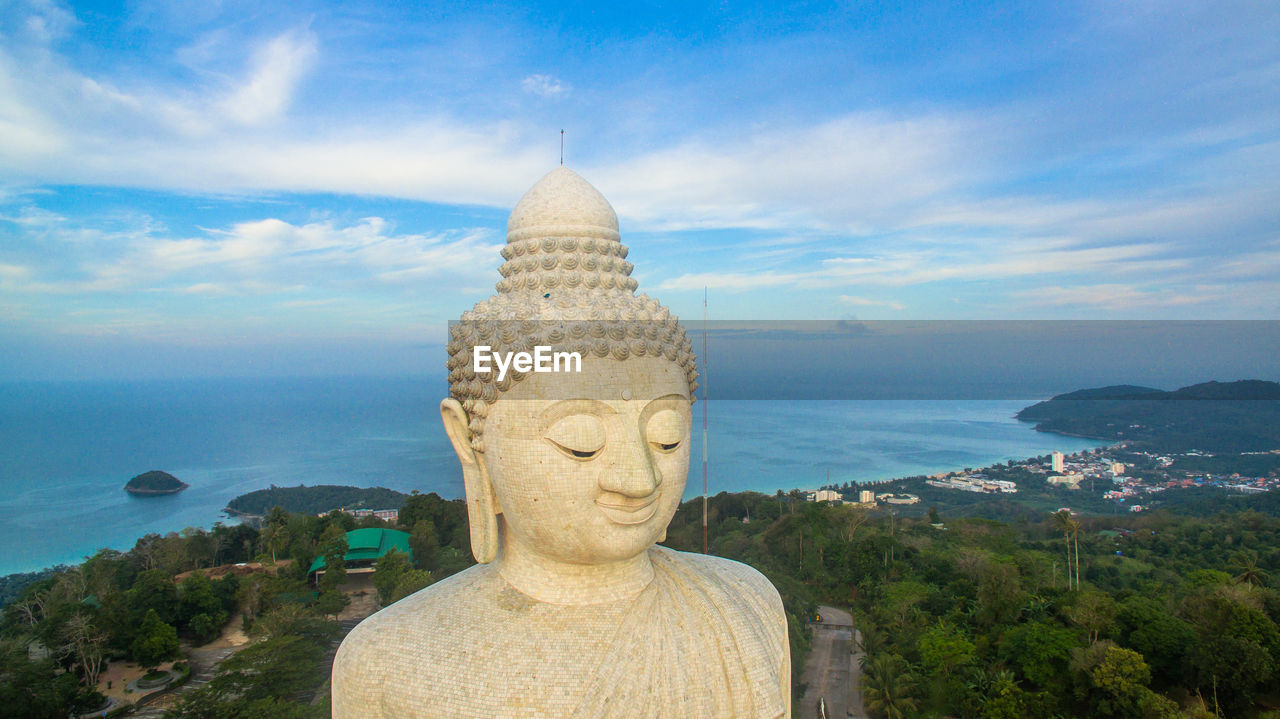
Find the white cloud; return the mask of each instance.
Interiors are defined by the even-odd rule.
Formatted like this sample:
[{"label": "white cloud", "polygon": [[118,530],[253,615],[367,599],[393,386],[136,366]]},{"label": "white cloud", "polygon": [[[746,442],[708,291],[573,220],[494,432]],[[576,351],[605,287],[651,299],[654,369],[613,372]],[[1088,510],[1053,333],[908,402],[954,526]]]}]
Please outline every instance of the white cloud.
[{"label": "white cloud", "polygon": [[186,287],[176,288],[172,291],[182,294],[214,296],[226,296],[233,293],[233,289],[225,284],[203,282],[190,285]]},{"label": "white cloud", "polygon": [[36,42],[45,43],[65,37],[77,23],[75,15],[50,0],[20,0],[15,5],[14,10],[26,13],[23,27],[30,38]]},{"label": "white cloud", "polygon": [[30,269],[24,266],[11,264],[6,264],[0,263],[0,282],[24,280],[30,275]]},{"label": "white cloud", "polygon": [[[1084,117],[1054,118],[1055,98],[969,109],[921,103],[869,112],[833,104],[826,115],[750,113],[658,135],[673,123],[642,114],[630,132],[601,138],[594,165],[580,170],[617,206],[625,231],[758,228],[786,235],[728,255],[720,238],[672,257],[690,272],[658,281],[658,289],[855,288],[1044,277],[1063,287],[1078,279],[1107,288],[1119,303],[1126,282],[1180,281],[1201,271],[1220,281],[1278,271],[1276,254],[1251,248],[1260,226],[1273,227],[1277,195],[1275,121],[1246,113],[1159,127],[1137,138],[1102,127],[1096,139],[1075,127]],[[321,38],[306,25],[243,48],[234,24],[207,32],[176,53],[186,84],[77,65],[48,39],[73,27],[75,18],[42,11],[46,31],[29,33],[42,47],[17,42],[0,47],[0,183],[124,186],[197,193],[333,192],[507,208],[555,161],[544,138],[546,117],[527,119],[528,98],[463,117],[459,108],[480,96],[454,95],[408,114],[357,107],[346,118],[304,90],[321,58]],[[437,266],[467,271],[459,256],[492,268],[491,239],[459,233],[400,235],[384,221],[292,223],[268,218],[184,238],[153,231],[119,239],[129,254],[80,272],[82,290],[121,288],[136,280],[195,295],[297,287],[297,282],[274,280],[272,263],[318,278],[325,268],[357,265],[377,282],[409,286],[435,278]],[[523,92],[552,99],[578,92],[554,75],[516,73]],[[1261,62],[1240,71],[1250,82],[1275,76],[1280,64]],[[72,282],[34,270],[23,282],[62,287]],[[654,95],[626,99],[624,115],[670,89],[656,86]],[[342,43],[324,33],[325,62]],[[31,215],[10,221],[35,225],[52,220]],[[641,72],[626,86],[633,90],[649,78]],[[53,227],[65,237],[84,229]],[[604,102],[620,99],[594,87]],[[475,285],[492,281],[474,272]],[[1115,182],[1094,187],[1094,177]]]},{"label": "white cloud", "polygon": [[273,218],[235,224],[228,228],[207,230],[202,237],[169,237],[144,229],[107,235],[60,228],[43,230],[40,243],[70,257],[68,265],[51,266],[40,271],[14,265],[0,265],[0,276],[9,291],[32,295],[102,293],[125,295],[145,291],[214,297],[276,294],[303,291],[326,293],[388,292],[394,294],[446,278],[463,284],[494,280],[499,247],[485,230],[423,234],[397,234],[383,218],[371,217],[344,226],[328,220],[298,225]]},{"label": "white cloud", "polygon": [[692,140],[591,171],[590,175],[624,216],[638,221],[645,229],[674,229],[694,227],[808,227],[857,231],[902,222],[912,204],[953,190],[991,172],[986,158],[997,154],[989,130],[982,122],[956,114],[896,116],[874,113],[853,113],[812,126],[759,128],[744,135]]},{"label": "white cloud", "polygon": [[763,286],[788,286],[796,289],[851,286],[855,285],[906,286],[953,280],[969,281],[998,280],[1018,277],[1068,275],[1084,273],[1145,273],[1189,267],[1193,263],[1182,259],[1163,259],[1157,256],[1165,247],[1151,243],[1089,248],[1055,247],[1050,242],[1048,247],[1035,244],[1021,247],[1004,244],[958,248],[939,247],[882,253],[874,256],[838,256],[822,260],[816,269],[789,272],[769,269],[755,272],[691,273],[669,279],[659,284],[660,289],[691,290],[706,286],[733,291],[746,291]]},{"label": "white cloud", "polygon": [[1190,294],[1168,289],[1156,289],[1116,284],[1065,286],[1052,286],[1010,293],[1025,305],[1043,307],[1070,307],[1097,308],[1116,311],[1158,307],[1172,307],[1201,304],[1222,299],[1218,293],[1204,293]]},{"label": "white cloud", "polygon": [[906,306],[900,302],[890,301],[875,300],[863,297],[850,295],[840,295],[838,299],[843,304],[859,307],[885,307],[897,311],[905,310]]},{"label": "white cloud", "polygon": [[568,94],[571,88],[560,80],[552,76],[544,74],[531,74],[524,78],[521,84],[523,91],[544,98],[557,98]]},{"label": "white cloud", "polygon": [[233,89],[220,104],[224,113],[235,122],[245,125],[257,125],[280,116],[287,108],[299,82],[310,68],[318,54],[316,37],[313,32],[296,30],[275,37],[254,52],[248,76],[239,87]]},{"label": "white cloud", "polygon": [[[625,231],[707,228],[763,228],[867,236],[908,230],[935,242],[951,235],[966,243],[975,227],[994,239],[1064,237],[1109,243],[1230,231],[1221,220],[1245,223],[1263,218],[1276,201],[1275,182],[1260,174],[1249,191],[1228,180],[1156,193],[1060,195],[988,187],[1009,182],[1053,157],[1021,158],[1036,141],[1026,108],[1004,107],[977,113],[933,108],[912,112],[853,112],[811,123],[741,125],[698,129],[656,149],[614,149],[609,162],[581,169],[619,209]],[[393,118],[331,124],[288,109],[300,83],[318,56],[318,39],[311,30],[290,30],[253,49],[247,75],[178,91],[146,86],[128,88],[82,74],[57,58],[25,67],[0,52],[0,168],[0,180],[126,186],[197,192],[335,192],[507,207],[554,161],[534,124],[490,118],[477,122],[437,112],[408,121]],[[1246,127],[1152,139],[1152,146],[1194,151],[1230,144],[1237,156],[1260,144]],[[566,93],[569,87],[552,76],[537,74],[522,83],[528,92]]]}]

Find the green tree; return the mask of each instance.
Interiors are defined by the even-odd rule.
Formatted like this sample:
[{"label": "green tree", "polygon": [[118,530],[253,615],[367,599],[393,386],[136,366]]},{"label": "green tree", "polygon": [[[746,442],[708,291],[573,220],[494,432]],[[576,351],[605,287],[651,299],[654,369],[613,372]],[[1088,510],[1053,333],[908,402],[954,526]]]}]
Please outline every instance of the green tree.
[{"label": "green tree", "polygon": [[[1078,534],[1081,527],[1080,522],[1072,517],[1069,510],[1064,509],[1053,513],[1054,526],[1063,533],[1066,549],[1068,588],[1078,588],[1079,582]],[[1072,574],[1072,538],[1075,538],[1075,561],[1074,582]]]},{"label": "green tree", "polygon": [[391,603],[393,594],[397,584],[403,575],[412,569],[408,556],[393,549],[386,554],[379,558],[375,565],[373,576],[373,583],[378,594],[380,603],[385,606]]},{"label": "green tree", "polygon": [[985,625],[1011,624],[1025,601],[1025,595],[1022,591],[1019,571],[1016,566],[1000,562],[984,562],[979,569],[977,600],[977,619]]},{"label": "green tree", "polygon": [[1252,703],[1254,695],[1263,688],[1275,686],[1280,654],[1280,629],[1264,612],[1241,601],[1232,594],[1239,588],[1226,586],[1210,593],[1191,598],[1186,604],[1186,614],[1196,629],[1199,638],[1192,655],[1192,666],[1198,686],[1204,691],[1215,691],[1221,704],[1233,712],[1240,712]]},{"label": "green tree", "polygon": [[222,663],[219,673],[209,684],[221,696],[233,696],[247,702],[265,699],[283,699],[317,688],[325,679],[325,672],[317,670],[325,654],[325,645],[297,635],[287,635],[269,639],[252,645],[233,655]]},{"label": "green tree", "polygon": [[391,593],[390,603],[396,602],[432,584],[434,579],[431,573],[420,569],[409,569],[400,576]]},{"label": "green tree", "polygon": [[177,590],[170,576],[158,568],[140,572],[127,594],[127,603],[135,623],[140,624],[148,611],[155,611],[163,622],[173,622],[177,618],[178,604]]},{"label": "green tree", "polygon": [[328,719],[330,715],[328,707],[297,703],[275,697],[251,700],[219,693],[207,685],[186,695],[180,705],[164,713],[165,719]]},{"label": "green tree", "polygon": [[133,658],[142,666],[152,669],[160,663],[174,656],[178,652],[179,644],[176,628],[164,622],[155,610],[149,608],[142,622],[137,635],[130,648]]},{"label": "green tree", "polygon": [[1121,604],[1117,616],[1120,636],[1124,645],[1141,653],[1149,664],[1157,684],[1164,686],[1170,686],[1184,683],[1187,672],[1188,656],[1196,641],[1195,631],[1188,623],[1170,613],[1161,602],[1147,597],[1135,596],[1127,599]]},{"label": "green tree", "polygon": [[930,594],[930,587],[918,581],[901,581],[890,584],[885,588],[882,606],[898,627],[905,627],[914,615],[918,607]]},{"label": "green tree", "polygon": [[416,568],[432,571],[438,567],[436,562],[439,543],[434,525],[430,520],[422,519],[413,525],[409,542]]},{"label": "green tree", "polygon": [[349,604],[350,599],[346,594],[336,589],[326,589],[321,591],[314,605],[314,609],[318,612],[324,615],[336,615],[345,607]]},{"label": "green tree", "polygon": [[1097,642],[1100,634],[1113,626],[1118,607],[1116,603],[1109,595],[1095,591],[1087,591],[1077,595],[1073,604],[1067,608],[1067,615],[1071,622],[1086,631],[1091,644]]},{"label": "green tree", "polygon": [[1109,641],[1103,641],[1078,651],[1074,664],[1083,675],[1088,700],[1091,706],[1090,716],[1111,717],[1118,719],[1159,719],[1178,716],[1177,704],[1152,691],[1148,686],[1151,676],[1150,671],[1141,654],[1118,646]]},{"label": "green tree", "polygon": [[273,529],[287,525],[290,520],[290,513],[278,505],[274,505],[266,514],[264,518],[263,525],[264,529]]},{"label": "green tree", "polygon": [[[450,546],[460,550],[467,550],[469,546],[469,530],[466,515],[465,505],[459,501],[445,500],[435,493],[423,494],[414,491],[405,501],[399,512],[399,524],[414,532],[419,522],[428,521],[433,527],[436,539],[441,547]],[[421,568],[434,569],[434,567],[419,564]],[[414,552],[417,559],[417,547]]]},{"label": "green tree", "polygon": [[25,642],[8,639],[0,640],[0,705],[7,716],[37,719],[65,719],[71,712],[80,694],[77,677],[71,673],[59,673],[57,664],[51,659],[32,661],[28,658]]},{"label": "green tree", "polygon": [[320,643],[328,642],[335,637],[339,629],[337,622],[320,617],[313,610],[298,604],[287,604],[264,614],[253,625],[252,634],[269,639],[290,636],[299,636]]},{"label": "green tree", "polygon": [[177,588],[179,604],[177,619],[179,623],[185,623],[198,614],[215,615],[222,611],[222,602],[215,591],[214,583],[207,577],[200,573],[196,573],[181,582]]},{"label": "green tree", "polygon": [[1001,670],[985,674],[969,688],[978,695],[978,711],[973,713],[985,719],[1039,719],[1054,716],[1052,709],[1053,703],[1051,697],[1045,692],[1028,692],[1019,687],[1012,673]]},{"label": "green tree", "polygon": [[1039,686],[1059,693],[1066,689],[1066,673],[1072,649],[1080,645],[1074,632],[1047,621],[1037,621],[1014,626],[1004,632],[1000,639],[1000,656],[1019,671],[1025,678]]},{"label": "green tree", "polygon": [[1258,559],[1256,554],[1242,551],[1236,553],[1231,563],[1234,570],[1238,572],[1235,577],[1235,582],[1257,586],[1266,586],[1270,579],[1270,574],[1258,566]]},{"label": "green tree", "polygon": [[193,637],[201,644],[211,641],[219,635],[222,624],[217,618],[204,613],[200,613],[191,618],[188,624],[188,633]]},{"label": "green tree", "polygon": [[325,559],[324,574],[321,583],[322,591],[335,589],[345,583],[346,576],[345,555],[349,548],[345,532],[340,524],[330,523],[320,536],[318,549],[320,554]]},{"label": "green tree", "polygon": [[278,561],[278,556],[286,551],[292,542],[293,537],[287,524],[269,525],[262,531],[262,539],[271,555],[272,564]]},{"label": "green tree", "polygon": [[945,622],[940,622],[922,633],[918,642],[921,663],[926,670],[932,674],[948,677],[958,668],[971,662],[975,655],[976,648],[957,628]]},{"label": "green tree", "polygon": [[903,719],[915,715],[918,705],[916,681],[909,671],[906,663],[899,655],[885,653],[869,658],[864,665],[863,691],[867,708],[873,715],[887,719]]}]

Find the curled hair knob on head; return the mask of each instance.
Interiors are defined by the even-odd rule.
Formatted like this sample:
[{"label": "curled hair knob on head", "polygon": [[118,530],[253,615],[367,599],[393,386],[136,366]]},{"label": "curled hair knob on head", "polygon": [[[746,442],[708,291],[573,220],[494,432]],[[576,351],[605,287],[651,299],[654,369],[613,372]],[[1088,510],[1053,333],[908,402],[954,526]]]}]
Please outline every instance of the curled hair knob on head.
[{"label": "curled hair knob on head", "polygon": [[487,345],[493,353],[528,351],[537,346],[622,361],[634,356],[662,357],[682,368],[692,393],[697,387],[696,359],[684,330],[669,310],[647,295],[637,295],[627,248],[620,241],[616,213],[599,192],[574,172],[559,166],[532,187],[512,211],[495,295],[476,304],[451,326],[448,350],[450,393],[468,413],[473,447],[479,452],[487,407],[527,374],[510,371],[499,381],[494,372],[475,373],[472,357],[475,346]]}]

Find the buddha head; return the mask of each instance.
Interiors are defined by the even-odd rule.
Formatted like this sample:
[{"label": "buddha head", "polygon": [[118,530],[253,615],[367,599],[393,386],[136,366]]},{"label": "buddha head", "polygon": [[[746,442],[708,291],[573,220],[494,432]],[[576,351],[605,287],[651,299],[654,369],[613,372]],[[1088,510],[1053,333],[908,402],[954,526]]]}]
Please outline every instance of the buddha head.
[{"label": "buddha head", "polygon": [[506,540],[563,563],[592,564],[632,558],[660,540],[683,495],[688,470],[691,409],[698,378],[690,342],[675,316],[653,299],[638,294],[612,206],[593,186],[563,166],[545,176],[524,195],[511,214],[496,294],[474,306],[452,325],[448,351],[450,396],[440,404],[445,429],[463,467],[473,554],[482,564],[497,558],[501,528]]}]

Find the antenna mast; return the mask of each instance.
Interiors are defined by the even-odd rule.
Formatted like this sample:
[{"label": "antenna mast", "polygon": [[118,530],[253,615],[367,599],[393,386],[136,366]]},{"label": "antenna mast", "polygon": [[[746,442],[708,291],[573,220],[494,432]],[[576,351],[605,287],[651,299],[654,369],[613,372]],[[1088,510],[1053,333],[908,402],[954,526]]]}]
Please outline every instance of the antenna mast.
[{"label": "antenna mast", "polygon": [[703,456],[703,497],[702,518],[703,540],[703,553],[708,554],[708,410],[707,404],[709,396],[709,360],[707,352],[707,289],[704,285],[703,341],[703,360],[704,364],[702,376],[703,402],[703,436],[702,440]]},{"label": "antenna mast", "polygon": [[560,165],[563,166],[564,164],[564,136],[565,132],[562,128],[560,132],[561,137],[560,158]]}]

